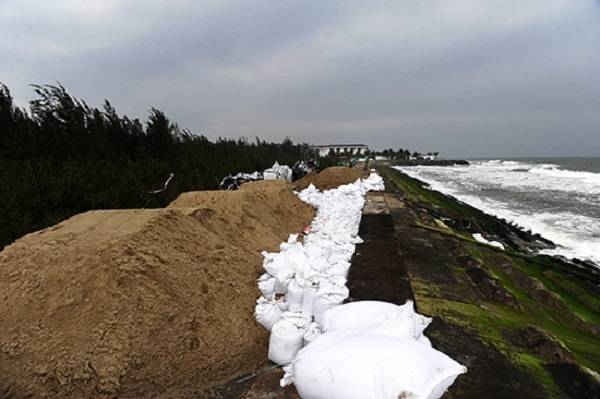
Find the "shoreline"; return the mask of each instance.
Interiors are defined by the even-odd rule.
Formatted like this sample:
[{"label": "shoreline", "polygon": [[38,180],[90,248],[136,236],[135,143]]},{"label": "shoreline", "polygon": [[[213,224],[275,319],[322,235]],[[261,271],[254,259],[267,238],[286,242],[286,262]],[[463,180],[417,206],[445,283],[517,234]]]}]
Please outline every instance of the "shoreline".
[{"label": "shoreline", "polygon": [[[394,221],[400,263],[406,267],[418,311],[435,317],[430,334],[434,346],[466,365],[470,371],[458,379],[444,398],[488,396],[490,392],[527,397],[593,397],[600,392],[600,381],[589,370],[600,371],[600,351],[596,345],[600,333],[599,270],[589,265],[578,265],[550,256],[531,253],[541,237],[523,231],[454,198],[426,188],[427,184],[386,166],[379,166],[378,171],[385,178],[388,202]],[[471,236],[476,230],[490,240],[498,240],[506,245],[505,251],[476,241]]]},{"label": "shoreline", "polygon": [[[511,207],[501,208],[502,212],[494,210],[488,206],[484,206],[484,202],[475,195],[471,195],[456,193],[452,190],[447,189],[445,185],[435,180],[432,181],[422,180],[417,176],[400,169],[399,172],[416,181],[420,186],[439,193],[452,199],[457,202],[481,212],[503,223],[520,231],[519,235],[525,237],[529,243],[535,243],[536,240],[543,244],[533,248],[520,248],[527,252],[531,252],[536,255],[545,256],[549,256],[578,268],[596,268],[600,273],[600,263],[594,259],[583,256],[567,242],[561,242],[559,237],[551,237],[563,233],[560,231],[548,231],[544,226],[532,225],[526,214],[511,211]],[[392,168],[396,166],[405,166],[394,164]]]},{"label": "shoreline", "polygon": [[[402,174],[404,178],[413,182],[423,189],[441,196],[463,208],[470,214],[475,215],[483,219],[483,228],[489,237],[500,241],[516,251],[514,255],[529,258],[538,257],[555,261],[558,267],[563,268],[565,272],[578,274],[583,277],[587,276],[592,278],[596,285],[600,286],[600,265],[590,260],[585,260],[577,258],[570,258],[557,254],[546,254],[539,251],[556,249],[557,244],[541,234],[533,232],[503,218],[494,215],[461,200],[452,195],[431,188],[429,183],[392,168],[394,171]],[[461,222],[451,221],[455,226],[473,234],[481,232],[457,225]],[[577,272],[582,269],[583,275]]]},{"label": "shoreline", "polygon": [[395,160],[394,163],[395,166],[452,166],[461,165],[468,166],[470,163],[466,160],[445,160],[442,159],[438,160]]}]

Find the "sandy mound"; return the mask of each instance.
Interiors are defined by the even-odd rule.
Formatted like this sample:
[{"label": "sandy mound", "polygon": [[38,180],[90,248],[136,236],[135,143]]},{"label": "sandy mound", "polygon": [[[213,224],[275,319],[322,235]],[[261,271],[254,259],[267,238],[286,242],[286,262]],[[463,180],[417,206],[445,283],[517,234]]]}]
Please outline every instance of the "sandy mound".
[{"label": "sandy mound", "polygon": [[265,361],[267,334],[253,319],[253,309],[258,293],[255,280],[261,271],[261,250],[275,250],[290,232],[298,232],[313,219],[313,210],[297,198],[283,182],[250,183],[238,192],[205,192],[184,194],[173,203],[171,209],[95,211],[78,215],[49,229],[27,235],[0,253],[0,397],[20,398],[25,396],[63,398],[110,397],[130,398],[137,397],[193,397],[204,388],[250,371]]},{"label": "sandy mound", "polygon": [[334,188],[340,185],[351,183],[364,176],[365,172],[362,170],[357,168],[339,167],[330,167],[318,173],[312,173],[293,183],[295,190],[301,190],[309,186],[311,183],[321,190],[325,190]]}]

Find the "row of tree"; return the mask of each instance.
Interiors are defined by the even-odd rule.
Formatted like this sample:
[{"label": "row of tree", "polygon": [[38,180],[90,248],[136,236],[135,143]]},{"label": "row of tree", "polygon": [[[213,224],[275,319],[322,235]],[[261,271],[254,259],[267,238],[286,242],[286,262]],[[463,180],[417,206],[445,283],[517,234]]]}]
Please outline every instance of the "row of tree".
[{"label": "row of tree", "polygon": [[[231,140],[221,138],[213,142],[202,135],[195,135],[172,122],[158,109],[152,108],[146,122],[119,114],[107,100],[101,108],[90,107],[83,101],[72,96],[60,85],[34,86],[36,96],[27,110],[16,106],[7,87],[0,83],[0,227],[0,248],[24,234],[56,223],[79,212],[94,209],[157,207],[164,206],[183,191],[215,189],[223,176],[240,171],[264,170],[276,161],[288,164],[314,156],[308,145],[292,143],[288,138],[281,143],[270,143],[257,138],[251,142],[246,139]],[[160,187],[171,173],[175,174],[166,191],[158,193],[150,193]]]},{"label": "row of tree", "polygon": [[384,156],[392,160],[409,160],[412,156],[412,158],[417,159],[424,157],[424,155],[437,157],[440,154],[437,152],[429,152],[424,154],[417,152],[412,152],[406,149],[399,148],[396,152],[391,148],[376,152],[372,152],[371,155],[379,155]]}]

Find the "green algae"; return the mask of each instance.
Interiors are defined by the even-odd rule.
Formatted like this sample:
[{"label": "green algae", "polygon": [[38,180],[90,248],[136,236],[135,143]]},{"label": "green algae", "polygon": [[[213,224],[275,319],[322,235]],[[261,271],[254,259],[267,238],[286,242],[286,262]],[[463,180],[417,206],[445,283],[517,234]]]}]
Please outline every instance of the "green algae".
[{"label": "green algae", "polygon": [[[600,372],[600,342],[598,338],[598,327],[600,323],[600,300],[595,287],[579,275],[568,272],[562,262],[547,256],[535,256],[508,248],[505,252],[477,242],[464,232],[448,226],[421,220],[418,216],[413,226],[460,241],[460,248],[509,293],[516,299],[519,307],[480,298],[476,301],[466,298],[457,301],[457,294],[469,288],[465,265],[457,264],[436,265],[437,271],[453,274],[454,285],[437,283],[420,276],[411,276],[411,284],[419,311],[461,326],[476,334],[484,342],[497,348],[517,367],[525,370],[543,386],[547,397],[564,397],[549,371],[544,366],[548,361],[532,348],[517,346],[507,338],[508,334],[528,326],[533,326],[544,331],[555,342],[567,351],[576,363],[595,372]],[[426,209],[434,209],[447,216],[476,219],[480,226],[485,226],[492,217],[440,193],[427,189],[423,183],[389,168],[380,168],[380,173],[386,180],[388,190],[400,192],[406,200]],[[540,292],[552,300],[541,301],[526,284],[538,285]],[[494,219],[492,230],[499,221]]]}]

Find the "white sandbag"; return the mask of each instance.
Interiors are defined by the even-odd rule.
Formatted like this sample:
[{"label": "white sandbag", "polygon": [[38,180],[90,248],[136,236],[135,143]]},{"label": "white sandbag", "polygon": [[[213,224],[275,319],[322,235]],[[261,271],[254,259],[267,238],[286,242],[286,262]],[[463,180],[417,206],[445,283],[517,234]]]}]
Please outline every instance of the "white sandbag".
[{"label": "white sandbag", "polygon": [[280,286],[286,286],[291,278],[299,271],[303,270],[306,264],[307,260],[302,243],[297,241],[298,234],[289,235],[288,241],[280,244],[280,252],[275,253],[271,253],[263,251],[262,254],[264,258],[263,267],[267,273],[276,278]]},{"label": "white sandbag", "polygon": [[340,304],[338,303],[333,303],[329,301],[323,297],[317,297],[313,304],[313,315],[314,321],[320,325],[323,325],[324,315],[328,310]]},{"label": "white sandbag", "polygon": [[307,345],[314,341],[321,335],[322,335],[322,331],[318,323],[314,322],[308,326],[304,335],[304,345]]},{"label": "white sandbag", "polygon": [[286,300],[285,296],[278,296],[276,293],[273,297],[273,300],[278,306],[281,311],[284,312],[289,310],[289,306]]},{"label": "white sandbag", "polygon": [[271,168],[264,170],[263,175],[264,180],[285,180],[289,182],[292,180],[292,176],[293,172],[289,166],[285,165],[281,165],[276,161]]},{"label": "white sandbag", "polygon": [[349,296],[349,290],[346,285],[346,278],[342,276],[334,275],[328,275],[327,277],[322,279],[319,283],[318,296],[334,296],[341,297],[343,300]]},{"label": "white sandbag", "polygon": [[413,305],[412,301],[408,301],[401,306],[390,303],[378,301],[357,301],[344,304],[333,308],[327,311],[323,317],[323,321],[322,326],[324,331],[363,331],[372,329],[379,326],[385,321],[393,319],[408,319],[410,314],[414,314]]},{"label": "white sandbag", "polygon": [[287,311],[289,312],[283,312],[282,317],[291,322],[299,328],[303,330],[306,330],[311,323],[311,322],[310,318],[306,317],[302,312],[293,312]]},{"label": "white sandbag", "polygon": [[355,245],[364,243],[364,240],[360,237],[357,235],[353,237],[352,236],[351,243],[354,244],[356,244]]},{"label": "white sandbag", "polygon": [[271,275],[276,278],[280,282],[286,282],[294,276],[295,272],[294,265],[289,262],[288,261],[285,253],[268,253],[263,251],[262,255],[264,256],[263,267],[267,273]]},{"label": "white sandbag", "polygon": [[270,170],[266,170],[263,172],[263,176],[264,180],[276,180],[278,176],[276,172]]},{"label": "white sandbag", "polygon": [[423,333],[417,340],[418,343],[429,347],[432,347],[432,344],[428,337],[426,337]]},{"label": "white sandbag", "polygon": [[415,311],[415,338],[419,339],[422,337],[424,337],[423,333],[426,328],[430,325],[433,319],[417,313]]},{"label": "white sandbag", "polygon": [[287,293],[287,285],[289,284],[289,280],[283,281],[281,281],[277,278],[275,278],[274,292],[277,294],[283,295]]},{"label": "white sandbag", "polygon": [[345,278],[343,279],[347,279],[348,274],[350,267],[351,266],[349,261],[341,260],[340,260],[334,263],[330,268],[329,271],[330,275],[341,276]]},{"label": "white sandbag", "polygon": [[271,330],[274,324],[281,319],[283,313],[279,305],[276,301],[268,300],[264,297],[260,297],[257,301],[255,308],[255,316],[256,320],[268,330]]},{"label": "white sandbag", "polygon": [[302,312],[303,302],[304,288],[300,285],[297,279],[292,279],[289,284],[286,296],[286,300],[288,304],[290,312]]},{"label": "white sandbag", "polygon": [[379,325],[370,329],[371,332],[387,336],[398,338],[408,338],[417,340],[423,337],[423,332],[428,325],[430,324],[432,319],[414,312],[411,308],[411,312],[407,312],[403,315],[397,315],[383,322]]},{"label": "white sandbag", "polygon": [[262,294],[266,298],[271,298],[275,292],[276,280],[275,278],[267,273],[264,273],[259,277],[258,282],[258,287]]},{"label": "white sandbag", "polygon": [[347,295],[331,294],[323,294],[317,296],[313,302],[313,314],[314,320],[322,326],[324,325],[324,316],[328,310],[338,306],[346,299]]},{"label": "white sandbag", "polygon": [[290,280],[297,274],[301,275],[303,271],[307,268],[308,259],[302,243],[297,241],[297,235],[290,235],[288,241],[280,244],[280,252],[276,253],[271,253],[263,252],[264,259],[263,264],[265,271],[276,278],[279,286],[287,286]]},{"label": "white sandbag", "polygon": [[305,280],[305,285],[303,295],[302,312],[306,318],[312,319],[314,311],[314,303],[317,296],[317,286]]},{"label": "white sandbag", "polygon": [[300,314],[293,314],[287,311],[278,322],[273,325],[270,336],[268,354],[268,358],[275,363],[282,365],[289,364],[295,357],[299,350],[303,347],[304,341],[304,336],[309,322]]},{"label": "white sandbag", "polygon": [[416,344],[412,339],[400,339],[368,333],[351,333],[339,331],[324,334],[301,350],[292,364],[281,383],[293,382],[302,399],[386,399],[409,398],[438,399],[459,375],[466,372],[466,368],[439,351],[425,345]]},{"label": "white sandbag", "polygon": [[346,279],[342,277],[333,275],[328,277],[325,279],[321,280],[317,295],[313,302],[313,312],[314,320],[322,326],[324,322],[323,317],[328,310],[341,304],[349,295],[349,291],[345,284]]},{"label": "white sandbag", "polygon": [[297,242],[298,240],[299,234],[295,233],[291,234],[288,237],[287,243],[288,243],[292,244]]},{"label": "white sandbag", "polygon": [[383,178],[373,171],[370,174],[367,179],[363,179],[362,182],[366,190],[371,191],[381,191],[385,190],[385,188]]}]

